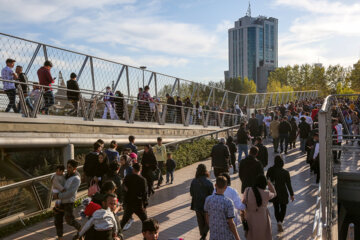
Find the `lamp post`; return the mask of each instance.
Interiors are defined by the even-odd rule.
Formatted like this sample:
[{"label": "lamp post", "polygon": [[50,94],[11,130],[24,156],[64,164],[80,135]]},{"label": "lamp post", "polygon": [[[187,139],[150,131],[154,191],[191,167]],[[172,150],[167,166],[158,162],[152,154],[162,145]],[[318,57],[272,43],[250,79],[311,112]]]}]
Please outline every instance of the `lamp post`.
[{"label": "lamp post", "polygon": [[144,81],[144,71],[146,68],[146,66],[140,66],[140,69],[142,69],[143,77],[142,81],[143,79],[143,90],[145,86]]}]

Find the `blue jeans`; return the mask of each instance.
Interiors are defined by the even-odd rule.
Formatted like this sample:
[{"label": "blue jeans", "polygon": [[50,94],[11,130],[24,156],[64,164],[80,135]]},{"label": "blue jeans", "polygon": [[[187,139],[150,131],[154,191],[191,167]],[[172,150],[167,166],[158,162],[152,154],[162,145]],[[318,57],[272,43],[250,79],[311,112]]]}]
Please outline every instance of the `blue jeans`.
[{"label": "blue jeans", "polygon": [[244,152],[246,158],[248,155],[248,145],[246,144],[238,144],[238,162],[242,161],[241,160],[242,154]]},{"label": "blue jeans", "polygon": [[54,98],[53,92],[50,90],[49,90],[45,92],[43,96],[44,96],[44,104],[45,104],[43,108],[40,110],[44,110],[46,114],[48,114],[49,108],[55,103]]},{"label": "blue jeans", "polygon": [[171,184],[173,181],[174,177],[173,173],[175,172],[173,171],[167,171],[166,174],[166,181],[168,184],[169,181],[170,176],[171,178]]},{"label": "blue jeans", "polygon": [[308,139],[305,138],[300,138],[300,149],[304,154],[306,152],[305,148],[306,144],[306,140]]}]

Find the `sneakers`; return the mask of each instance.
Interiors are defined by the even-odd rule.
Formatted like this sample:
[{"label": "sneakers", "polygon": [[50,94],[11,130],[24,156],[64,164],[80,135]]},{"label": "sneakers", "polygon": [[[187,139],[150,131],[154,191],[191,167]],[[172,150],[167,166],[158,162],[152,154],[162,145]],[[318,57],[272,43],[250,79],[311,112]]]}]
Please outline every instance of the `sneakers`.
[{"label": "sneakers", "polygon": [[278,222],[277,224],[278,230],[278,232],[283,232],[284,230],[281,222]]},{"label": "sneakers", "polygon": [[125,231],[129,229],[134,221],[132,217],[125,226],[124,225],[123,231]]}]

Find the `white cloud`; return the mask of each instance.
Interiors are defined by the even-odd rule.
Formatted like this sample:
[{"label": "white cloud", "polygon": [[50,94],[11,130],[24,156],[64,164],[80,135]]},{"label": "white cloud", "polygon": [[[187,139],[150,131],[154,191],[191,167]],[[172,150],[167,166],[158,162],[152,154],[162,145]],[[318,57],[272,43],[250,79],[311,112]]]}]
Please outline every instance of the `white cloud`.
[{"label": "white cloud", "polygon": [[[350,44],[356,49],[358,47],[357,42],[352,42],[348,39],[360,37],[360,14],[359,16],[360,7],[360,3],[347,4],[337,1],[322,0],[316,1],[304,0],[300,1],[286,0],[276,0],[275,3],[279,6],[291,7],[297,10],[306,12],[307,14],[295,20],[289,30],[290,34],[279,36],[279,57],[280,63],[286,64],[301,63],[309,63],[316,62],[318,59],[326,65],[331,64],[351,65],[356,61],[357,55],[356,51],[351,53],[345,53],[342,48]],[[333,45],[337,45],[336,49]]]}]

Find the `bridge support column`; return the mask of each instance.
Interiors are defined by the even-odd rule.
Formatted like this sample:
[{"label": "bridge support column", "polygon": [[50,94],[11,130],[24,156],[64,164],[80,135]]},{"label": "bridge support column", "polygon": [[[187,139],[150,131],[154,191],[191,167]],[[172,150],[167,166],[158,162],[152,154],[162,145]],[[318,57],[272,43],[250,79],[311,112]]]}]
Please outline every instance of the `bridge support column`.
[{"label": "bridge support column", "polygon": [[64,147],[63,147],[62,151],[63,159],[63,163],[66,169],[67,163],[67,161],[70,159],[74,159],[74,146],[73,144],[69,144]]}]

